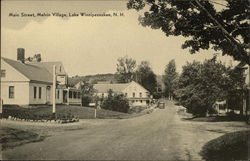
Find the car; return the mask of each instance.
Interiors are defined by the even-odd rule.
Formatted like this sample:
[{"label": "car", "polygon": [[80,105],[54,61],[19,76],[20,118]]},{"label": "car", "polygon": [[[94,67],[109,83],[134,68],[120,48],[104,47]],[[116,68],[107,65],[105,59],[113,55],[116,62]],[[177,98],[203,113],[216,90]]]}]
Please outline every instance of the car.
[{"label": "car", "polygon": [[161,109],[165,109],[165,103],[161,101],[159,102],[158,103],[158,108]]}]

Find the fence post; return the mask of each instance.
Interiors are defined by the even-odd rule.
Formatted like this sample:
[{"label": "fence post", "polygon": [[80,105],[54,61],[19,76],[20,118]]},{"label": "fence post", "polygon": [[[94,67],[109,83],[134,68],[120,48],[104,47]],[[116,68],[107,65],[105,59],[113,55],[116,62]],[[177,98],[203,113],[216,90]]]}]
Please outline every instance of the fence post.
[{"label": "fence post", "polygon": [[96,118],[97,114],[97,109],[95,108],[94,114],[94,118]]}]

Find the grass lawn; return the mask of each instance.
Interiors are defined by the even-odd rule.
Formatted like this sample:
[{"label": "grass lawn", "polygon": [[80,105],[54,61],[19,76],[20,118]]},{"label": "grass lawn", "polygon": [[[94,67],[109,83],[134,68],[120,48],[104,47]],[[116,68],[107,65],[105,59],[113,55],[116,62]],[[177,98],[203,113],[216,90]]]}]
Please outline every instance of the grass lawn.
[{"label": "grass lawn", "polygon": [[[39,115],[48,115],[52,113],[52,106],[46,105],[43,105],[39,106],[35,106],[30,108],[26,108],[18,106],[4,106],[3,109],[3,117],[13,116],[14,117],[21,114],[26,114],[38,116]],[[77,106],[58,105],[57,104],[56,109],[57,116],[70,114],[76,116],[80,119],[90,119],[94,118],[94,114],[95,110],[94,108]],[[110,118],[121,118],[129,116],[129,114],[118,112],[101,109],[98,109],[97,112],[97,118],[105,119]]]},{"label": "grass lawn", "polygon": [[5,127],[1,127],[0,130],[0,142],[2,146],[1,145],[1,150],[4,150],[8,148],[13,148],[20,145],[31,142],[42,141],[43,139],[43,137],[41,137],[37,134],[29,131],[25,131],[12,128]]}]

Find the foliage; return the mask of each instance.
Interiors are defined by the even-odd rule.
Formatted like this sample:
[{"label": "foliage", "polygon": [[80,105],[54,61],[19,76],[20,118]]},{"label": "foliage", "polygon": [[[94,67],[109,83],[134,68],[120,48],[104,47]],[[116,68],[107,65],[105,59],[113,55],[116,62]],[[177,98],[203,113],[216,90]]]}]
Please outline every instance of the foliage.
[{"label": "foliage", "polygon": [[90,96],[82,96],[82,106],[89,106],[89,102],[90,104],[92,100],[92,97]]},{"label": "foliage", "polygon": [[213,59],[206,60],[202,63],[194,61],[193,63],[187,63],[187,65],[183,66],[183,70],[180,76],[178,84],[178,88],[175,92],[176,96],[183,106],[187,108],[188,112],[191,112],[195,116],[205,116],[207,112],[213,112],[213,107],[214,103],[218,100],[225,100],[227,97],[229,89],[233,88],[228,85],[229,79],[228,73],[230,69],[225,67],[221,62],[217,62],[215,57],[211,58]]},{"label": "foliage", "polygon": [[85,82],[80,85],[80,89],[82,93],[82,105],[85,106],[89,106],[89,103],[94,102],[95,102],[94,97],[95,99],[94,95],[95,89],[94,91],[93,84],[86,82]]},{"label": "foliage", "polygon": [[152,70],[148,61],[142,61],[140,65],[138,67],[136,72],[137,76],[138,83],[142,85],[142,86],[148,90],[149,90],[150,93],[154,93],[156,89],[157,85],[157,83],[156,76]]},{"label": "foliage", "polygon": [[126,56],[120,58],[118,58],[117,69],[117,73],[119,76],[119,81],[122,83],[126,83],[131,82],[134,78],[133,79],[133,74],[135,70],[136,66],[136,61],[131,58],[130,58]]},{"label": "foliage", "polygon": [[103,109],[115,111],[121,112],[128,113],[130,106],[129,108],[129,103],[127,98],[124,95],[116,94],[113,93],[111,89],[108,94],[108,97],[103,100],[105,101],[103,101],[101,106]]},{"label": "foliage", "polygon": [[41,62],[42,58],[41,60],[41,54],[36,54],[32,57],[28,57],[26,60],[30,62],[34,61]]},{"label": "foliage", "polygon": [[178,77],[178,72],[177,74],[176,69],[175,61],[174,59],[170,61],[166,66],[165,71],[165,75],[163,77],[163,81],[165,86],[165,90],[164,92],[165,96],[173,97],[173,93],[176,88],[177,81]]},{"label": "foliage", "polygon": [[[224,56],[226,54],[231,56],[236,60],[244,61],[249,64],[250,62],[250,57],[248,49],[249,47],[249,31],[250,27],[248,19],[250,2],[247,0],[226,0],[225,5],[213,1],[203,0],[157,0],[159,1],[151,0],[130,0],[127,4],[128,9],[142,10],[145,6],[149,6],[149,10],[144,12],[144,16],[139,17],[139,20],[142,26],[148,26],[154,29],[160,29],[164,32],[166,36],[183,36],[190,39],[185,41],[181,48],[190,48],[190,52],[191,54],[199,52],[200,49],[206,49],[212,48],[215,50],[221,50]],[[219,5],[225,7],[220,10],[215,8]]]},{"label": "foliage", "polygon": [[[4,118],[8,118],[9,116],[14,117],[19,119],[32,120],[53,120],[54,118],[51,112],[48,111],[44,112],[39,112],[40,108],[36,109],[27,109],[20,107],[15,107],[11,106],[10,109],[8,106],[7,108],[5,107],[3,111],[2,117]],[[76,117],[71,113],[70,109],[69,111],[62,113],[61,113],[57,115],[57,119],[64,120],[70,120]],[[36,112],[37,110],[38,112]]]},{"label": "foliage", "polygon": [[248,139],[250,135],[250,131],[237,131],[239,132],[228,133],[222,136],[210,141],[207,143],[202,147],[202,151],[200,153],[203,159],[207,161],[227,161],[244,160],[248,160],[248,143],[249,145]]}]

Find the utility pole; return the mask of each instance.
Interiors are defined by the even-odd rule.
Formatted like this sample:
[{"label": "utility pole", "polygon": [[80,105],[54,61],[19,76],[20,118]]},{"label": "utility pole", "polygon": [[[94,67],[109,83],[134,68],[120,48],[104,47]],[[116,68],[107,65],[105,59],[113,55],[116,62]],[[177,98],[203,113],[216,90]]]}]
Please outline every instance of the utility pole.
[{"label": "utility pole", "polygon": [[56,65],[53,65],[53,86],[52,91],[53,89],[52,93],[53,97],[52,95],[53,99],[53,104],[52,115],[55,120],[56,118]]}]

